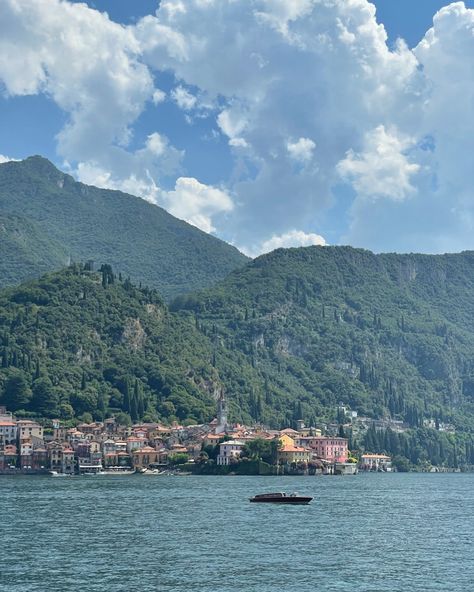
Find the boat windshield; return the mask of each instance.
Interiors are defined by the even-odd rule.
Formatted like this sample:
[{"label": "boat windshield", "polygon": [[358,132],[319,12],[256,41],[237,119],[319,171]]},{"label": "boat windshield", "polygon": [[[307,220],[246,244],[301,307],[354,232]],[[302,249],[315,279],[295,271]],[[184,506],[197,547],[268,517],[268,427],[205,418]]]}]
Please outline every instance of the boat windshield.
[{"label": "boat windshield", "polygon": [[275,492],[277,493],[271,493],[259,494],[254,497],[258,498],[275,497],[284,497],[288,494],[280,492]]}]

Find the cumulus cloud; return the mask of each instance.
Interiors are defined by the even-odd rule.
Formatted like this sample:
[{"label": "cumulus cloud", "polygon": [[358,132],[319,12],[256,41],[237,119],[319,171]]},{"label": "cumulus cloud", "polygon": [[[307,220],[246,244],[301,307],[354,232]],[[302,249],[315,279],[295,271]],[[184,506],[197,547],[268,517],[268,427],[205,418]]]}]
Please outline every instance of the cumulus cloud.
[{"label": "cumulus cloud", "polygon": [[292,230],[280,235],[273,235],[270,239],[263,241],[260,245],[249,248],[242,248],[243,251],[250,256],[254,257],[274,250],[280,248],[301,247],[317,245],[320,246],[324,246],[327,244],[325,239],[320,235],[313,233],[306,233],[300,230]]},{"label": "cumulus cloud", "polygon": [[151,70],[139,60],[141,49],[131,27],[125,27],[111,21],[107,16],[89,8],[84,4],[73,4],[56,0],[6,0],[0,3],[0,77],[5,95],[12,96],[45,93],[68,115],[67,123],[58,135],[58,153],[77,173],[79,179],[106,187],[127,189],[154,201],[156,194],[156,186],[162,177],[178,172],[183,154],[172,146],[168,139],[158,133],[150,134],[141,148],[129,149],[129,143],[133,133],[133,125],[149,100],[157,104],[165,99],[164,92],[154,88]]},{"label": "cumulus cloud", "polygon": [[160,89],[156,89],[153,93],[152,98],[153,104],[157,105],[165,101],[166,97],[166,93]]},{"label": "cumulus cloud", "polygon": [[225,191],[221,189],[201,183],[194,178],[181,177],[177,179],[175,189],[169,192],[164,195],[164,202],[168,211],[177,217],[183,219],[193,225],[208,233],[215,231],[212,220],[215,215],[231,212],[234,208],[234,204],[230,195]]},{"label": "cumulus cloud", "polygon": [[[464,2],[455,2],[443,8],[434,16],[433,26],[412,53],[418,61],[424,84],[420,93],[410,107],[415,117],[398,120],[399,129],[412,138],[417,138],[417,148],[410,148],[408,160],[399,159],[400,168],[408,174],[407,163],[421,166],[416,175],[404,175],[405,182],[417,189],[416,194],[412,192],[409,200],[389,203],[386,199],[376,204],[357,198],[352,206],[351,226],[343,239],[349,242],[381,250],[444,252],[472,248],[472,233],[474,229],[474,194],[471,181],[474,144],[474,112],[472,70],[474,63],[474,11],[466,8]],[[397,121],[397,112],[390,111],[391,121]],[[357,184],[363,178],[355,176],[353,180]]]},{"label": "cumulus cloud", "polygon": [[[168,2],[160,5],[155,24],[168,29],[183,42],[181,54],[177,57],[173,41],[169,50],[151,33],[152,23],[150,19],[138,26],[138,35],[148,34],[143,59],[153,67],[169,67],[181,81],[219,100],[221,106],[216,117],[217,124],[235,152],[236,164],[230,183],[239,206],[223,231],[230,230],[230,224],[238,225],[244,242],[250,242],[256,234],[285,233],[290,227],[310,227],[332,203],[332,187],[340,181],[337,166],[351,149],[359,151],[363,144],[366,133],[380,125],[391,126],[414,118],[410,104],[420,91],[421,80],[416,58],[402,42],[393,51],[387,46],[385,29],[376,22],[374,6],[365,0],[292,0],[221,0],[218,11],[215,3],[190,0],[185,3]],[[395,123],[391,117],[395,111],[398,117]]]},{"label": "cumulus cloud", "polygon": [[187,90],[181,86],[177,86],[171,93],[172,98],[176,103],[180,109],[187,111],[191,110],[195,107],[198,99]]},{"label": "cumulus cloud", "polygon": [[339,162],[337,168],[342,177],[351,180],[354,187],[360,195],[373,198],[386,197],[396,200],[402,200],[415,191],[415,187],[411,184],[411,177],[419,171],[420,165],[415,163],[411,163],[405,153],[414,143],[412,139],[400,137],[394,129],[390,134],[382,124],[366,134],[364,144],[364,151],[356,154],[352,149],[348,151],[345,159]]},{"label": "cumulus cloud", "polygon": [[[0,82],[3,94],[10,97],[44,92],[67,114],[67,123],[58,136],[58,152],[83,180],[130,191],[167,207],[178,216],[241,244],[254,245],[262,235],[272,237],[259,246],[290,235],[297,241],[295,228],[303,228],[312,237],[310,230],[339,222],[340,207],[334,203],[342,182],[352,197],[349,228],[340,231],[344,240],[376,249],[440,250],[467,246],[474,229],[474,195],[471,185],[472,154],[474,147],[474,110],[472,73],[474,62],[474,11],[457,1],[439,11],[423,40],[412,51],[401,41],[389,48],[384,27],[376,21],[375,7],[367,0],[161,0],[157,12],[128,27],[113,22],[105,15],[82,4],[55,0],[3,0],[0,4]],[[183,171],[184,154],[162,132],[159,109],[154,109],[156,124],[141,146],[133,139],[134,125],[146,107],[162,103],[168,96],[154,86],[154,76],[162,72],[172,73],[176,82],[168,97],[189,117],[206,113],[226,143],[235,167],[216,187],[201,184],[195,171]]]},{"label": "cumulus cloud", "polygon": [[315,142],[308,138],[301,137],[298,141],[294,142],[288,141],[287,144],[287,149],[290,157],[297,161],[304,163],[308,162],[312,159],[314,150],[316,146]]}]

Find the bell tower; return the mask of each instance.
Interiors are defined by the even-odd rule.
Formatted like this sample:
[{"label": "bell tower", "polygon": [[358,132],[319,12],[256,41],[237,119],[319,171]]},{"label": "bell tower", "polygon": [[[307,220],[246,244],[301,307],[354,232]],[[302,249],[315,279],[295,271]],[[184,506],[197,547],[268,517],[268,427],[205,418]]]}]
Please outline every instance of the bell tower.
[{"label": "bell tower", "polygon": [[217,419],[216,434],[225,432],[228,427],[227,419],[228,413],[228,408],[227,401],[224,394],[224,390],[225,389],[221,388],[217,398]]}]

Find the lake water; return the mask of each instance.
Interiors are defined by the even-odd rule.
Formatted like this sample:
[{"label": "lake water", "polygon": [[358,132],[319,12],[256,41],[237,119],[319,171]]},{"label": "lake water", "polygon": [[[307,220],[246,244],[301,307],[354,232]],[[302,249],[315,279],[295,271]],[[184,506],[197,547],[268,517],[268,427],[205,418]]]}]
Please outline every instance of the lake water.
[{"label": "lake water", "polygon": [[[472,592],[474,588],[474,474],[363,474],[350,477],[215,477],[103,476],[72,478],[26,477],[0,477],[0,590],[11,592],[91,592],[170,591],[202,592],[375,591]],[[247,498],[255,493],[280,490],[295,491],[316,497],[308,507],[250,504]]]}]

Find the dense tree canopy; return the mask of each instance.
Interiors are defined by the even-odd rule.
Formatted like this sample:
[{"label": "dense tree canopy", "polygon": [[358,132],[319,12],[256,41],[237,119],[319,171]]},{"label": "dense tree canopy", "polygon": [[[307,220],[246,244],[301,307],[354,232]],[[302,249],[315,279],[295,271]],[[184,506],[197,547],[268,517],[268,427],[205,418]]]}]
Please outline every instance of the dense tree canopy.
[{"label": "dense tree canopy", "polygon": [[[471,457],[474,422],[474,253],[440,256],[405,255],[378,255],[350,248],[315,248],[279,250],[253,261],[211,289],[176,299],[168,309],[156,291],[137,286],[105,264],[97,273],[80,264],[0,293],[0,400],[16,411],[50,417],[56,414],[71,420],[89,413],[98,420],[114,412],[129,421],[145,418],[189,423],[207,421],[215,415],[215,394],[223,387],[230,403],[230,420],[279,427],[293,425],[298,418],[322,428],[327,422],[341,421],[340,404],[374,420],[386,417],[403,422],[411,428],[405,442],[388,435],[383,442],[370,437],[357,444],[373,451],[381,449],[416,463],[438,459],[452,464]],[[441,426],[454,426],[456,436],[439,433]]]}]

